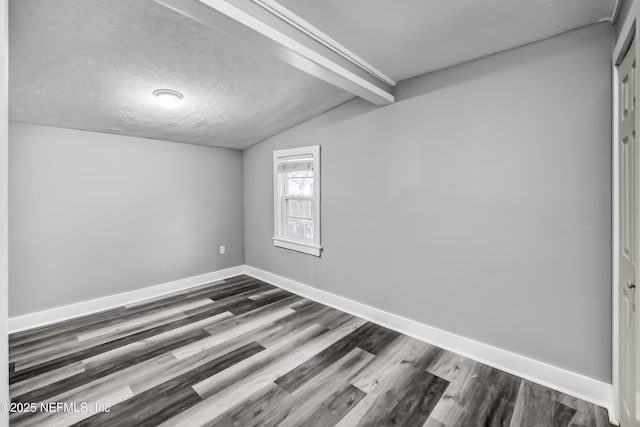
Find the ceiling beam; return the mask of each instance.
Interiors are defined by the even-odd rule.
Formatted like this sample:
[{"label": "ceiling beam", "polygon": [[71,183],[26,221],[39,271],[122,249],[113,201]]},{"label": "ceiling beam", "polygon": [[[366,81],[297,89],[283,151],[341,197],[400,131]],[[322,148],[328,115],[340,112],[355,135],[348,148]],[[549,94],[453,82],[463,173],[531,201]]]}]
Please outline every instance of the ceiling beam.
[{"label": "ceiling beam", "polygon": [[395,81],[371,65],[341,44],[299,16],[283,6],[275,0],[250,0],[261,6],[270,12],[306,34],[314,39],[358,66],[370,74],[392,86],[396,85]]},{"label": "ceiling beam", "polygon": [[394,90],[395,82],[286,9],[279,5],[275,8],[275,2],[267,2],[256,0],[154,0],[158,3],[207,26],[221,30],[259,46],[262,51],[269,52],[285,62],[305,72],[377,105],[386,105],[394,102]]}]

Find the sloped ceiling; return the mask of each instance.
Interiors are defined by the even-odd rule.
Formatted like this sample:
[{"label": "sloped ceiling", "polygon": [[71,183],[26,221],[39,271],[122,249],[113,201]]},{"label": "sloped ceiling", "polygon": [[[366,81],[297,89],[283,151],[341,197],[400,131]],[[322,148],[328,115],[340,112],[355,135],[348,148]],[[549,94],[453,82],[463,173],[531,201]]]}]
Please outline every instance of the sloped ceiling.
[{"label": "sloped ceiling", "polygon": [[395,80],[401,80],[550,37],[563,32],[611,18],[616,0],[392,0],[278,0],[279,3],[298,15]]},{"label": "sloped ceiling", "polygon": [[[242,149],[304,121],[344,102],[353,96],[282,62],[249,41],[203,25],[149,0],[10,0],[10,120],[15,121],[223,147]],[[542,39],[610,17],[615,0],[278,0],[286,7],[395,80],[400,80]],[[152,92],[160,88],[175,89],[184,95],[184,103],[176,110],[165,110],[155,103]]]},{"label": "sloped ceiling", "polygon": [[[149,0],[11,0],[10,6],[10,120],[14,121],[207,145],[242,149],[344,102],[353,96],[286,64],[244,41],[204,26]],[[151,92],[160,88],[174,89],[184,94],[184,101],[178,109],[166,110],[156,104]]]}]

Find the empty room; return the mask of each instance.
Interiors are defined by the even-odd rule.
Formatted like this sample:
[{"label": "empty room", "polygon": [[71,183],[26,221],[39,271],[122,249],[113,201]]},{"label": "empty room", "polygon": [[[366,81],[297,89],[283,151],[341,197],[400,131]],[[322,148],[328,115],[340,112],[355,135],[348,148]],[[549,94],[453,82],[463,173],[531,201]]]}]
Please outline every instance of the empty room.
[{"label": "empty room", "polygon": [[640,0],[0,0],[0,367],[0,426],[175,426],[640,427],[640,262],[640,149],[636,139]]}]

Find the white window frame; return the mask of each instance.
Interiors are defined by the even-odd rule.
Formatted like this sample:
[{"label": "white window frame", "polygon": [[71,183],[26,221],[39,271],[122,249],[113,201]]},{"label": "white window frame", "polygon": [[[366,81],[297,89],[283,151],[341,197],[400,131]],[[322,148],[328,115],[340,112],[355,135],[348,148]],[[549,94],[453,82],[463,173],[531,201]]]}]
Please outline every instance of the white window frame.
[{"label": "white window frame", "polygon": [[[322,248],[320,242],[320,185],[321,181],[320,162],[320,145],[302,147],[273,151],[273,171],[274,217],[274,233],[273,242],[274,246],[296,251],[320,257]],[[281,185],[278,173],[278,165],[283,158],[295,156],[310,156],[313,158],[314,178],[314,190],[313,194],[314,210],[314,238],[312,242],[300,240],[294,238],[286,235],[285,230],[285,208],[284,187]]]}]

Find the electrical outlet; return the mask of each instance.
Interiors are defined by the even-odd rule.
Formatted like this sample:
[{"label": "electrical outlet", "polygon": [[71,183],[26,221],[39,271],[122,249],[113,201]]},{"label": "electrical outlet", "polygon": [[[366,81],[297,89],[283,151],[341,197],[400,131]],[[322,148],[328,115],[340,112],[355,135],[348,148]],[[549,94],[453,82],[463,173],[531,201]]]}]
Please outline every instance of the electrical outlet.
[{"label": "electrical outlet", "polygon": [[219,247],[219,251],[221,255],[227,254],[226,253],[226,247],[223,245]]}]

